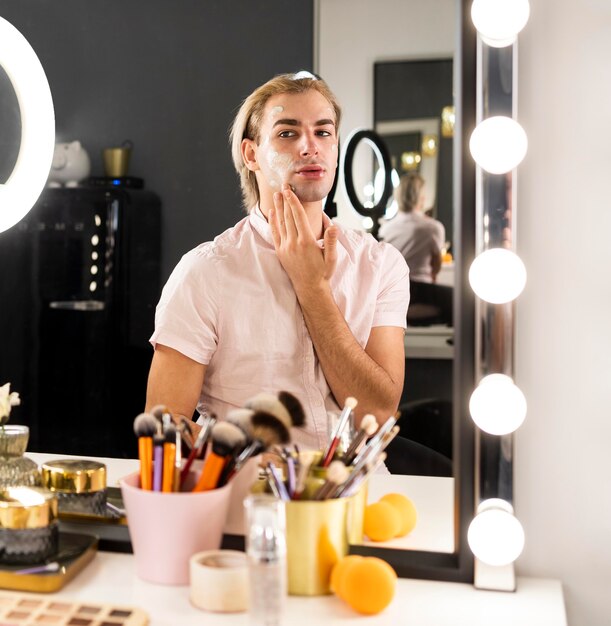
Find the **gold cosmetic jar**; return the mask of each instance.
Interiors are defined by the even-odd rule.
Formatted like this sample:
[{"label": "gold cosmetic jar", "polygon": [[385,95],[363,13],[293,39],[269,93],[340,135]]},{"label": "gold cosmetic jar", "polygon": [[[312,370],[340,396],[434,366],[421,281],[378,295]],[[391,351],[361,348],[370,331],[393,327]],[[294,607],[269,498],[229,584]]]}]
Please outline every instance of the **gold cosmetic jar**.
[{"label": "gold cosmetic jar", "polygon": [[58,504],[56,496],[47,490],[36,487],[9,487],[0,491],[0,562],[10,564],[29,564],[41,562],[58,551]]},{"label": "gold cosmetic jar", "polygon": [[41,476],[42,486],[57,494],[59,513],[73,513],[100,516],[106,516],[106,467],[103,463],[82,459],[62,459],[42,463],[41,468]]}]

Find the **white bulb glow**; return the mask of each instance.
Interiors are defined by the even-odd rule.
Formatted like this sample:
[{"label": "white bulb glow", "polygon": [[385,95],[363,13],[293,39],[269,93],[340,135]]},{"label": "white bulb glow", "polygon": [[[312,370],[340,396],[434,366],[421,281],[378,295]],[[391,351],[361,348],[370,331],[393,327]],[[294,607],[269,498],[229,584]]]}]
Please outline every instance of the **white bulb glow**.
[{"label": "white bulb glow", "polygon": [[480,561],[493,566],[502,566],[510,564],[517,559],[523,550],[525,538],[523,528],[515,516],[504,507],[498,506],[491,500],[491,505],[478,513],[469,526],[467,539],[471,550]]},{"label": "white bulb glow", "polygon": [[527,406],[525,397],[521,390],[514,383],[511,377],[501,374],[492,374],[483,378],[471,396],[469,406],[471,417],[480,429],[492,435],[504,435],[514,432],[523,422],[526,416]]},{"label": "white bulb glow", "polygon": [[471,9],[472,21],[486,44],[495,47],[504,47],[512,44],[527,22],[530,14],[530,8],[528,0],[474,0]]},{"label": "white bulb glow", "polygon": [[362,221],[362,225],[365,230],[369,230],[373,227],[374,223],[372,218],[370,217],[364,217]]},{"label": "white bulb glow", "polygon": [[469,146],[471,154],[478,165],[491,174],[502,174],[514,169],[522,161],[526,154],[528,146],[528,142],[526,134],[522,127],[513,119],[503,116],[495,116],[486,119],[476,126],[470,138]]},{"label": "white bulb glow", "polygon": [[526,283],[526,269],[520,258],[512,251],[501,248],[494,248],[486,251],[476,257],[469,270],[469,281],[472,288],[479,298],[487,302],[498,304],[509,302],[519,296]]},{"label": "white bulb glow", "polygon": [[53,104],[50,90],[45,73],[36,54],[22,34],[8,22],[0,17],[0,63],[8,75],[16,94],[21,117],[21,143],[15,167],[5,184],[0,184],[0,232],[10,228],[24,217],[35,203],[48,178],[54,150],[55,138],[55,128]]}]

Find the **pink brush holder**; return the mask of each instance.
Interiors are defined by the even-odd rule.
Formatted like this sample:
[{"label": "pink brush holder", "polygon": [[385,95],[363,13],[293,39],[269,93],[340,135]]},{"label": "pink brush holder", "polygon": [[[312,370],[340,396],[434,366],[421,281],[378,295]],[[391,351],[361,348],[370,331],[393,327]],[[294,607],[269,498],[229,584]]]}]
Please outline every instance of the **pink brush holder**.
[{"label": "pink brush holder", "polygon": [[[215,550],[220,548],[231,496],[232,482],[221,488],[202,492],[180,492],[168,493],[143,490],[139,488],[139,473],[133,473],[121,479],[120,483],[136,565],[136,573],[140,578],[149,582],[171,585],[189,585],[189,562],[192,555],[205,550]],[[195,484],[197,473],[192,472],[185,484]]]}]

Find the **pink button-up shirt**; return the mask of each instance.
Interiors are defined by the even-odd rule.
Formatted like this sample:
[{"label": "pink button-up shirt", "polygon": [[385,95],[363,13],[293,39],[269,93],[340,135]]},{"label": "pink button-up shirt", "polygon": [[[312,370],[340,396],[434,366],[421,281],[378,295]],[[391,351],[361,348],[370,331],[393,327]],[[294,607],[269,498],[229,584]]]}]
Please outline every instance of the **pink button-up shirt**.
[{"label": "pink button-up shirt", "polygon": [[[276,393],[282,390],[292,393],[302,402],[306,415],[306,427],[293,429],[292,440],[305,448],[324,448],[328,442],[327,412],[339,409],[323,374],[292,285],[276,254],[269,225],[257,208],[248,216],[210,242],[203,243],[183,256],[166,283],[156,310],[155,329],[150,341],[170,347],[207,367],[204,384],[201,391],[198,412],[214,412],[220,419],[230,409],[242,406],[250,398],[260,392]],[[335,300],[357,342],[364,348],[373,326],[405,327],[409,296],[409,271],[401,254],[391,245],[377,242],[371,235],[339,228],[338,259],[331,286]],[[332,223],[324,213],[325,227]],[[352,394],[358,399],[358,388]]]}]

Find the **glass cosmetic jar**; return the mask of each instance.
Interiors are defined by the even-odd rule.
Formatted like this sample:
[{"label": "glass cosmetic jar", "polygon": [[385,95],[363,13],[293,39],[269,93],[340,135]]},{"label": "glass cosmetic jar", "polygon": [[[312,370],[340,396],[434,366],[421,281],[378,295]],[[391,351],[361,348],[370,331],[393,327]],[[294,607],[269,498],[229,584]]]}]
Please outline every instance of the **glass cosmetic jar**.
[{"label": "glass cosmetic jar", "polygon": [[0,431],[0,490],[12,486],[40,486],[40,477],[38,465],[32,460],[24,456],[29,438],[29,428],[24,425],[5,425]]},{"label": "glass cosmetic jar", "polygon": [[40,563],[52,555],[57,554],[59,537],[58,526],[58,502],[54,494],[42,488],[22,486],[18,487],[10,487],[0,490],[0,563],[13,564],[31,564]]},{"label": "glass cosmetic jar", "polygon": [[103,516],[107,516],[106,503],[106,465],[95,461],[80,459],[60,459],[41,464],[41,475],[42,485],[57,495],[59,512]]}]

